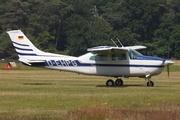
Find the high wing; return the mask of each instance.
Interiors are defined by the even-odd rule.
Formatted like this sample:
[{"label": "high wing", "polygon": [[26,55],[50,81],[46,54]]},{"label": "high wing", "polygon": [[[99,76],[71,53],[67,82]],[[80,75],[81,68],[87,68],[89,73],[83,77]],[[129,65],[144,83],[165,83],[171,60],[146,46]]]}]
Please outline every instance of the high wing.
[{"label": "high wing", "polygon": [[144,49],[147,47],[145,46],[134,46],[120,47],[119,47],[105,46],[98,46],[96,47],[88,48],[87,51],[92,52],[99,52],[108,51],[106,52],[115,50],[120,52],[123,51],[128,51],[130,49],[139,50],[140,49]]},{"label": "high wing", "polygon": [[127,46],[126,48],[130,49],[139,50],[140,49],[144,49],[148,47],[144,46]]}]

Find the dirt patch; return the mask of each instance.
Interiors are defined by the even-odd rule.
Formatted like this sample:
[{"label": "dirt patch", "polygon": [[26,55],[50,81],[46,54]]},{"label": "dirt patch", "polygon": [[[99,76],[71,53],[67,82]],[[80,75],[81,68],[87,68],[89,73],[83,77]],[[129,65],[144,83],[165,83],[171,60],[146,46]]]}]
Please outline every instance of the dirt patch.
[{"label": "dirt patch", "polygon": [[178,104],[173,104],[171,105],[165,105],[147,106],[136,106],[127,108],[123,107],[122,108],[108,107],[102,105],[100,106],[94,106],[82,109],[74,110],[68,112],[62,119],[65,120],[96,120],[94,119],[103,120],[116,120],[133,119],[137,120],[135,119],[158,120],[170,120],[168,119],[175,120],[179,120],[180,118],[180,105]]}]

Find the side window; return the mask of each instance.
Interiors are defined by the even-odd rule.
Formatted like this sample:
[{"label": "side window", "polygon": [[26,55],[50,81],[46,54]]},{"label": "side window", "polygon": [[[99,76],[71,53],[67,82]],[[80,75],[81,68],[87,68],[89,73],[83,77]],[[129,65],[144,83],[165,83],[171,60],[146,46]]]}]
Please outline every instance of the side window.
[{"label": "side window", "polygon": [[94,60],[99,61],[107,61],[107,55],[106,54],[102,54],[100,55],[96,55],[92,56],[88,59],[93,60],[96,61]]},{"label": "side window", "polygon": [[126,60],[126,54],[124,53],[120,53],[122,54],[112,54],[112,55],[111,58],[112,56],[112,61],[125,60]]},{"label": "side window", "polygon": [[95,61],[95,56],[92,56],[88,59],[91,60]]}]

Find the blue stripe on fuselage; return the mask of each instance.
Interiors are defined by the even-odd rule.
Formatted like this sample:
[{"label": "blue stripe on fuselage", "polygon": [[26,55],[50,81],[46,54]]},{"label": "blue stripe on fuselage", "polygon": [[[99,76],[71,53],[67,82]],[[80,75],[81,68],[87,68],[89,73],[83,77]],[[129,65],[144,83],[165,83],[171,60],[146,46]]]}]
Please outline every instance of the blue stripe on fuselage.
[{"label": "blue stripe on fuselage", "polygon": [[105,64],[93,63],[82,63],[77,60],[55,60],[57,61],[53,60],[48,60],[50,61],[45,61],[45,66],[69,66],[73,67],[71,66],[86,67],[96,66],[103,67],[164,67],[164,65],[149,65],[133,64],[107,64],[103,63]]}]

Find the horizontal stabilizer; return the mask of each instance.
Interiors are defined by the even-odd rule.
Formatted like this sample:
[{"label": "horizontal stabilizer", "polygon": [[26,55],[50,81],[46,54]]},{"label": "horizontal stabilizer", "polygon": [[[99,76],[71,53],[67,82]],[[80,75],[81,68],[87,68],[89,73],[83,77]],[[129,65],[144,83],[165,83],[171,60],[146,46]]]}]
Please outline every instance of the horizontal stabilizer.
[{"label": "horizontal stabilizer", "polygon": [[19,61],[26,65],[31,66],[45,66],[45,61],[43,60],[36,60],[32,61],[21,59],[19,59]]},{"label": "horizontal stabilizer", "polygon": [[19,59],[19,61],[26,65],[31,66],[31,63],[30,65],[29,61],[23,59]]}]

